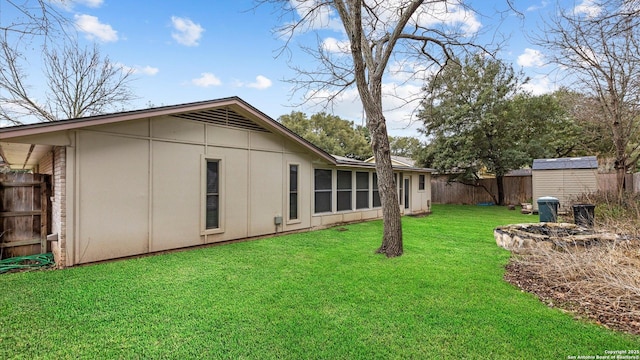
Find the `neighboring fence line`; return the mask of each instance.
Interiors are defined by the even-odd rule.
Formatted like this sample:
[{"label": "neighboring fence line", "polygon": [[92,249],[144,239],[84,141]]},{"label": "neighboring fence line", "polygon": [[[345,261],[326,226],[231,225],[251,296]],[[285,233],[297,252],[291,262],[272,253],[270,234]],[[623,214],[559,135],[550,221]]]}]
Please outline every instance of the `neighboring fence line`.
[{"label": "neighboring fence line", "polygon": [[51,227],[50,222],[50,179],[49,175],[22,173],[0,174],[0,259],[9,257],[30,255],[48,252],[47,234]]},{"label": "neighboring fence line", "polygon": [[[447,176],[433,176],[431,181],[432,197],[432,203],[449,204],[474,204],[489,203],[494,201],[493,199],[482,186],[486,187],[489,191],[497,197],[497,184],[495,178],[481,179],[479,181],[480,186],[465,185],[457,182],[447,182]],[[504,177],[504,188],[505,204],[517,204],[533,201],[532,196],[532,178],[530,174],[526,176],[510,176]],[[616,191],[616,174],[597,174],[598,187],[600,191]],[[636,192],[640,192],[640,173],[627,174],[626,183]]]}]

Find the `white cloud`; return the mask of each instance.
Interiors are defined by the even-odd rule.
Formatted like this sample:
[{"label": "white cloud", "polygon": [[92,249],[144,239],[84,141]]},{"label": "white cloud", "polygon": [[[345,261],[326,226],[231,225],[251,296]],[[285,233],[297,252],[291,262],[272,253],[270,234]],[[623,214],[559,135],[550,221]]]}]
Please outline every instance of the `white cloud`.
[{"label": "white cloud", "polygon": [[423,5],[423,9],[418,11],[413,17],[413,21],[418,25],[426,27],[442,24],[449,26],[459,26],[466,36],[471,36],[479,31],[482,25],[474,13],[470,11],[465,7],[447,2],[438,1],[434,3],[430,3]]},{"label": "white cloud", "polygon": [[148,66],[135,66],[128,69],[133,72],[131,73],[137,74],[141,74],[145,75],[152,76],[156,75],[159,71],[159,68]]},{"label": "white cloud", "polygon": [[557,86],[551,82],[547,76],[543,75],[539,75],[529,79],[531,80],[522,86],[524,90],[534,95],[540,95],[552,92],[557,90]]},{"label": "white cloud", "polygon": [[82,15],[75,15],[75,24],[79,31],[85,33],[87,38],[91,40],[97,39],[97,40],[105,42],[114,42],[118,40],[118,34],[110,25],[101,23],[97,17],[89,15],[84,14]]},{"label": "white cloud", "polygon": [[76,5],[80,5],[91,8],[97,8],[103,5],[104,0],[49,0],[49,2],[67,11],[72,11]]},{"label": "white cloud", "polygon": [[538,5],[533,5],[529,6],[526,10],[528,12],[536,11],[545,8],[548,4],[548,2],[547,1],[543,1]]},{"label": "white cloud", "polygon": [[579,15],[584,15],[590,18],[597,16],[602,12],[602,8],[596,1],[592,0],[583,0],[583,2],[574,8],[574,14]]},{"label": "white cloud", "polygon": [[93,8],[97,8],[101,6],[103,4],[103,0],[74,0],[71,2],[83,5],[89,7]]},{"label": "white cloud", "polygon": [[202,87],[218,86],[222,84],[221,80],[213,74],[211,73],[202,73],[200,77],[192,80],[192,83],[197,86]]},{"label": "white cloud", "polygon": [[[453,1],[438,1],[436,2],[428,2],[413,16],[413,22],[424,26],[431,26],[439,24],[450,26],[460,26],[465,35],[474,35],[482,26],[473,12]],[[304,19],[304,26],[298,27],[294,30],[301,33],[316,30],[331,30],[344,33],[344,27],[337,13],[330,7],[322,4],[324,0],[310,0],[306,1],[294,0],[289,0],[289,4],[296,12],[299,19]],[[363,13],[363,25],[367,28],[371,23],[376,23],[376,32],[383,34],[397,23],[399,13],[398,9],[406,6],[406,0],[387,0],[376,5],[376,18],[367,19],[367,14]]]},{"label": "white cloud", "polygon": [[269,88],[272,86],[272,81],[268,78],[262,75],[258,75],[257,77],[256,75],[255,81],[249,83],[238,80],[233,81],[233,86],[236,87],[241,88],[241,87],[258,89],[261,90]]},{"label": "white cloud", "polygon": [[[418,136],[417,129],[419,123],[416,118],[416,111],[420,105],[419,100],[423,92],[421,86],[413,84],[406,84],[400,85],[393,83],[383,83],[383,108],[388,130],[391,135],[412,136]],[[355,87],[338,94],[330,108],[331,112],[340,116],[341,118],[349,120],[359,125],[364,125],[363,118],[363,110],[358,91]],[[323,111],[328,97],[335,95],[335,92],[331,92],[323,90],[315,93],[307,93],[311,107],[308,111],[313,112]]]},{"label": "white cloud", "polygon": [[173,27],[176,31],[172,33],[172,37],[180,44],[187,46],[197,46],[203,32],[205,31],[203,27],[199,24],[194,23],[193,21],[187,18],[172,16],[171,19]]},{"label": "white cloud", "polygon": [[539,67],[544,65],[544,55],[538,50],[526,48],[523,54],[519,55],[517,59],[517,64],[523,67]]},{"label": "white cloud", "polygon": [[347,40],[343,40],[341,41],[329,36],[328,38],[324,39],[322,43],[322,47],[325,51],[333,53],[350,54],[350,42]]},{"label": "white cloud", "polygon": [[293,0],[289,1],[291,7],[295,9],[299,18],[305,18],[305,26],[303,31],[323,29],[328,29],[338,31],[344,31],[344,28],[339,17],[332,8],[326,5],[321,5],[322,0],[309,0],[305,1]]},{"label": "white cloud", "polygon": [[149,66],[145,66],[143,67],[137,67],[133,68],[135,69],[134,71],[147,75],[152,76],[156,75],[159,71],[159,68]]},{"label": "white cloud", "polygon": [[247,84],[246,87],[253,88],[261,90],[266,89],[272,86],[272,81],[266,77],[262,75],[258,75],[255,82]]},{"label": "white cloud", "polygon": [[433,74],[436,69],[434,66],[429,66],[428,62],[404,60],[405,61],[396,61],[389,64],[388,69],[388,73],[391,80],[399,82],[417,81],[423,84],[426,79]]},{"label": "white cloud", "polygon": [[159,71],[159,69],[154,67],[148,66],[139,66],[137,65],[132,67],[117,62],[116,66],[119,66],[123,71],[132,73],[133,74],[141,74],[145,75],[152,76],[156,75]]}]

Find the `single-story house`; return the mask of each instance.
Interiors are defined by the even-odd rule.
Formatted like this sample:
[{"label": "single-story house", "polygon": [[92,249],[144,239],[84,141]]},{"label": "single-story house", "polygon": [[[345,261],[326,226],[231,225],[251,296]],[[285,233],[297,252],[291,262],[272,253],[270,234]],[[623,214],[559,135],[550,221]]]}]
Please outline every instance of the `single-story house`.
[{"label": "single-story house", "polygon": [[[382,216],[374,164],[330,155],[307,141],[237,97],[58,121],[0,128],[0,155],[13,169],[27,169],[52,176],[51,217],[52,250],[59,265],[66,266],[219,242],[265,236],[276,233],[316,229],[337,224],[375,219]],[[405,215],[430,212],[430,169],[398,165],[395,170],[401,210]]]},{"label": "single-story house", "polygon": [[538,210],[537,198],[548,196],[557,198],[560,202],[559,206],[561,211],[568,211],[573,200],[580,195],[592,193],[598,191],[597,176],[598,163],[596,156],[588,156],[584,157],[543,159],[534,159],[532,169],[532,186],[533,204],[534,210]]}]

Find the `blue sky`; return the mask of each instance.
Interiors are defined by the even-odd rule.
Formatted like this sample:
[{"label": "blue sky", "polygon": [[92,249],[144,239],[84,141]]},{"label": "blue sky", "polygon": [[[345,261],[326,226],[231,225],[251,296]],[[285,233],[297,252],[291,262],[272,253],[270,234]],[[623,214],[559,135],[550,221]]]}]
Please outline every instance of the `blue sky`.
[{"label": "blue sky", "polygon": [[[303,93],[291,94],[292,85],[282,80],[292,77],[294,73],[287,64],[287,59],[300,66],[313,66],[313,60],[293,45],[291,54],[277,57],[278,51],[285,43],[274,35],[274,29],[285,22],[274,9],[266,5],[255,8],[255,3],[250,0],[220,1],[175,1],[67,0],[60,11],[73,20],[82,43],[98,42],[103,55],[108,55],[112,61],[135,71],[133,89],[139,98],[130,104],[130,108],[144,108],[150,105],[169,105],[232,96],[238,96],[273,118],[298,110],[311,114],[320,111],[321,107],[298,106]],[[477,0],[474,5],[480,14],[468,14],[459,9],[445,20],[474,32],[485,32],[485,37],[498,33],[510,36],[506,46],[498,56],[527,73],[532,79],[528,89],[537,94],[552,91],[556,86],[548,73],[550,68],[544,65],[544,52],[529,43],[523,33],[536,31],[541,19],[555,9],[555,3],[540,0],[530,1],[517,1],[518,10],[524,15],[524,20],[512,14],[500,21],[494,9],[506,9],[506,0],[489,1]],[[415,136],[417,124],[410,118],[416,104],[400,107],[391,99],[385,99],[386,113],[390,135]],[[362,120],[362,111],[354,89],[344,94],[333,107],[332,113],[360,124]],[[413,94],[420,89],[421,83],[404,79],[398,74],[391,73],[385,80],[385,88],[394,88],[401,94]],[[338,47],[344,39],[342,33],[335,28],[334,14],[327,14],[329,29],[320,33],[326,46]],[[315,36],[297,36],[295,42],[313,46],[316,40]],[[0,21],[5,22],[13,15],[5,2],[4,13],[0,7]],[[591,0],[577,0],[564,5],[589,7]],[[37,75],[42,71],[34,68],[32,82],[37,82]],[[392,72],[399,66],[389,65]]]}]

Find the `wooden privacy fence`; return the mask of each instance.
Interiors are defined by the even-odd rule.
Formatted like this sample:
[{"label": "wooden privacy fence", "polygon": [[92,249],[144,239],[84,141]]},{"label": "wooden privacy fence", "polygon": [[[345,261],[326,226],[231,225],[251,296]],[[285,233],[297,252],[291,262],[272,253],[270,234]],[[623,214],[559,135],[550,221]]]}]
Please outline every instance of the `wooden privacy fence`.
[{"label": "wooden privacy fence", "polygon": [[[432,195],[432,202],[443,204],[476,204],[494,202],[493,198],[487,193],[483,187],[470,186],[455,182],[447,183],[447,176],[433,176],[431,181]],[[532,178],[529,174],[528,176],[510,176],[504,177],[504,182],[505,204],[517,204],[533,201],[532,196]],[[597,174],[598,191],[616,191],[616,174]],[[631,191],[640,192],[640,173],[627,174],[626,183]],[[495,178],[479,179],[479,184],[485,187],[493,194],[497,197],[497,184]]]},{"label": "wooden privacy fence", "polygon": [[50,175],[22,173],[0,174],[0,235],[0,259],[12,257],[38,254],[48,252],[47,234],[50,230]]},{"label": "wooden privacy fence", "polygon": [[[444,204],[474,204],[495,202],[493,199],[482,186],[486,187],[489,191],[497,197],[497,184],[495,179],[479,179],[479,186],[475,186],[467,185],[455,182],[447,182],[447,177],[433,177],[431,182],[432,192],[432,202]],[[532,183],[531,176],[510,176],[504,178],[504,184],[505,204],[521,204],[519,203],[530,201],[532,196]]]},{"label": "wooden privacy fence", "polygon": [[[601,174],[597,174],[598,191],[613,192],[617,191],[617,175],[614,173],[605,173]],[[628,191],[640,192],[640,186],[638,186],[640,179],[640,173],[633,174],[625,174],[625,183]]]}]

